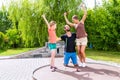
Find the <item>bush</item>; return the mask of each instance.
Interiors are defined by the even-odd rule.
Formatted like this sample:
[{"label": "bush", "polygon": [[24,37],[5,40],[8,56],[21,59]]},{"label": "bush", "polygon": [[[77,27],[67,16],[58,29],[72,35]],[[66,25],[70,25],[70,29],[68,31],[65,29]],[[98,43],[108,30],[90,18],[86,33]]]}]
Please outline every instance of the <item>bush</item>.
[{"label": "bush", "polygon": [[6,31],[6,35],[8,36],[8,46],[14,48],[16,48],[20,46],[20,37],[19,33],[17,29],[10,29]]},{"label": "bush", "polygon": [[3,49],[4,47],[4,43],[5,45],[4,40],[4,33],[0,32],[0,49]]},{"label": "bush", "polygon": [[86,28],[88,33],[89,43],[91,43],[92,44],[94,49],[101,50],[105,50],[105,51],[109,50],[113,50],[118,51],[120,50],[119,44],[120,40],[119,41],[120,37],[120,34],[119,36],[120,32],[120,23],[119,18],[120,20],[119,12],[120,14],[119,6],[120,8],[120,3],[118,0],[119,4],[118,5],[114,5],[113,2],[110,2],[104,3],[104,5],[100,7],[98,7],[94,10],[88,10],[88,16],[86,22]]}]

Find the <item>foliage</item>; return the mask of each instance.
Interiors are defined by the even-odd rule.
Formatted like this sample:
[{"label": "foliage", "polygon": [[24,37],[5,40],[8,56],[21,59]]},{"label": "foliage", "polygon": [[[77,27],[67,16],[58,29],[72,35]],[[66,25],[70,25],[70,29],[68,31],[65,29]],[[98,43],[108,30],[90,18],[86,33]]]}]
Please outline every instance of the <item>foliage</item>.
[{"label": "foliage", "polygon": [[20,41],[20,37],[19,33],[17,29],[10,29],[6,31],[7,33],[6,34],[8,37],[8,43],[9,49],[10,47],[15,48],[20,47],[20,43],[21,45]]},{"label": "foliage", "polygon": [[[12,21],[13,27],[13,28],[17,29],[21,32],[22,42],[23,42],[25,47],[32,47],[39,46],[43,46],[46,41],[47,41],[48,37],[47,32],[47,28],[43,26],[46,26],[41,17],[42,14],[46,13],[47,18],[50,22],[50,20],[54,20],[57,21],[58,25],[57,33],[59,36],[62,32],[63,34],[63,26],[65,23],[63,16],[63,13],[66,11],[70,10],[74,5],[79,4],[78,2],[81,2],[78,0],[74,1],[74,4],[70,2],[73,2],[73,0],[67,1],[63,0],[65,1],[54,0],[50,1],[52,0],[45,0],[47,1],[41,0],[33,0],[33,2],[32,2],[28,0],[22,0],[18,2],[12,2],[8,10],[9,15],[9,19]],[[74,7],[72,12],[75,12],[76,7]],[[67,8],[68,6],[68,10]]]},{"label": "foliage", "polygon": [[5,31],[9,29],[10,27],[11,29],[11,21],[7,18],[8,14],[8,12],[6,11],[0,11],[0,31],[4,33],[5,33]]},{"label": "foliage", "polygon": [[5,37],[4,33],[0,32],[0,48],[3,48],[4,46],[4,35]]},{"label": "foliage", "polygon": [[[9,44],[7,45],[10,47],[35,47],[44,46],[44,43],[47,41],[48,37],[47,28],[45,23],[41,17],[42,14],[46,14],[48,21],[55,20],[57,23],[57,29],[56,31],[58,36],[65,33],[64,32],[63,27],[66,23],[63,16],[63,13],[66,12],[68,13],[68,18],[71,22],[72,19],[70,18],[75,14],[79,16],[81,18],[84,12],[79,9],[80,2],[83,0],[19,0],[15,2],[14,0],[12,1],[11,2],[9,7],[8,8],[8,12],[5,8],[5,5],[0,13],[0,19],[1,17],[0,24],[0,31],[5,32],[9,40],[8,41]],[[86,32],[88,33],[89,44],[93,44],[92,45],[94,49],[103,50],[115,50],[120,51],[120,20],[119,22],[120,16],[120,8],[119,10],[120,4],[120,0],[110,0],[108,1],[103,1],[103,5],[102,6],[98,6],[94,9],[90,10],[88,10],[88,14],[87,19],[85,23]],[[73,32],[75,31],[73,27],[71,31]]]},{"label": "foliage", "polygon": [[87,29],[89,36],[88,35],[90,43],[92,43],[94,48],[96,49],[103,50],[120,50],[120,46],[119,48],[120,45],[119,43],[120,41],[120,26],[119,28],[120,24],[120,20],[119,22],[120,17],[119,13],[120,13],[119,7],[120,7],[120,3],[119,1],[119,6],[117,3],[113,4],[115,3],[113,2],[108,3],[104,2],[104,6],[99,7],[97,8],[93,11],[94,10],[89,10],[88,12],[88,16],[86,24],[87,28]]}]

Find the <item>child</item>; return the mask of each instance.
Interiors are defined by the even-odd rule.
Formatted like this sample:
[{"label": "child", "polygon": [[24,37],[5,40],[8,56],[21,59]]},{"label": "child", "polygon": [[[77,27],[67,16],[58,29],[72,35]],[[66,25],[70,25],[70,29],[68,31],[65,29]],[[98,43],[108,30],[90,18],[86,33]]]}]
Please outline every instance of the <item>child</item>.
[{"label": "child", "polygon": [[51,21],[49,24],[48,22],[45,16],[46,15],[42,15],[43,18],[46,24],[47,24],[49,37],[49,45],[48,45],[50,49],[51,53],[51,60],[50,67],[52,70],[52,72],[56,71],[57,67],[56,69],[54,62],[55,63],[56,47],[56,39],[57,41],[56,30],[55,32],[56,28],[56,22],[55,21]]}]

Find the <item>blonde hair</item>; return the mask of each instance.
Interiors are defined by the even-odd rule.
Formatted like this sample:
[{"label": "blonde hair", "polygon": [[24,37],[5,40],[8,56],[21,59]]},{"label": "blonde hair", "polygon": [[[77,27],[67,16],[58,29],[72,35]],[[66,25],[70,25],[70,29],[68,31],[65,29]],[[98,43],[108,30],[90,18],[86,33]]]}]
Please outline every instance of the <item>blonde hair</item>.
[{"label": "blonde hair", "polygon": [[50,27],[56,24],[56,22],[54,21],[52,21],[49,23]]}]

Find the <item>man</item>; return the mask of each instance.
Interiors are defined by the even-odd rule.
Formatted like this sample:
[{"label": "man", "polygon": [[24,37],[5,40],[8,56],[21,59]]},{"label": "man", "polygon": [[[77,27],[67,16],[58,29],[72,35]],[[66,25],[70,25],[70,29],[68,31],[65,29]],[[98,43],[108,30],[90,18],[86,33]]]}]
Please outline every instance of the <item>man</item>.
[{"label": "man", "polygon": [[76,52],[75,48],[76,44],[75,46],[76,34],[75,33],[71,33],[70,31],[70,27],[67,25],[65,25],[64,29],[66,33],[67,34],[62,35],[61,38],[57,39],[59,40],[63,40],[65,43],[65,49],[64,60],[64,64],[67,68],[70,58],[72,60],[72,64],[73,63],[75,67],[77,72],[79,72],[79,66],[78,66]]}]

